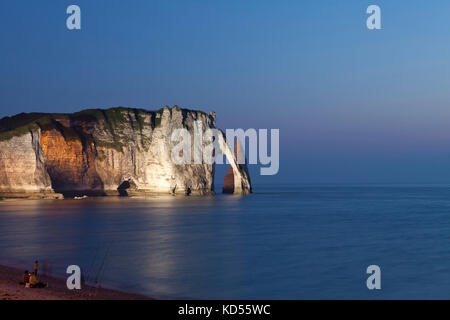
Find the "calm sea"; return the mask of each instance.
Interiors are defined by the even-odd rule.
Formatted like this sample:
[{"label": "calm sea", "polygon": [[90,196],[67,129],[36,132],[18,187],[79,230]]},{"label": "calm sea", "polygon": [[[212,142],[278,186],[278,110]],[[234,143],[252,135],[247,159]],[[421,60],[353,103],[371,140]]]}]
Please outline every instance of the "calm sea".
[{"label": "calm sea", "polygon": [[[0,263],[30,269],[34,260],[52,265],[53,275],[63,277],[67,266],[75,263],[92,279],[99,278],[103,286],[144,294],[159,298],[251,299],[333,299],[450,298],[450,186],[402,185],[391,186],[286,185],[269,187],[258,187],[253,195],[245,197],[228,196],[204,197],[162,196],[142,198],[89,198],[85,200],[45,201],[0,201]],[[369,291],[366,286],[366,268],[373,264],[381,267],[381,290]],[[105,268],[102,272],[98,271],[103,263]]]}]

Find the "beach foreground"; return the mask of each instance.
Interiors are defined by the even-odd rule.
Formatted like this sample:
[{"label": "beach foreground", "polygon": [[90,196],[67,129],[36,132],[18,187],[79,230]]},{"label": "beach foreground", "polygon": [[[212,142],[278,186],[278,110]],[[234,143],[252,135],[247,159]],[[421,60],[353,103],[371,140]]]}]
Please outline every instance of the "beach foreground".
[{"label": "beach foreground", "polygon": [[0,300],[147,300],[151,299],[142,295],[128,293],[102,288],[97,289],[90,286],[83,286],[81,290],[67,290],[65,279],[59,279],[45,275],[39,276],[39,281],[49,284],[46,288],[29,288],[19,285],[23,271],[18,269],[4,266],[0,266]]}]

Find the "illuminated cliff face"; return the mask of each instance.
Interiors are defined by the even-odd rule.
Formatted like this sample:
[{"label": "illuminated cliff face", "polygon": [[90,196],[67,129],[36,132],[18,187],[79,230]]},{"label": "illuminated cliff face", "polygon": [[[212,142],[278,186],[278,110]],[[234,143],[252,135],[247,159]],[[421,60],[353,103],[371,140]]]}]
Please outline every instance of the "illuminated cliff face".
[{"label": "illuminated cliff face", "polygon": [[[214,193],[214,164],[185,164],[177,165],[172,162],[171,150],[178,142],[170,140],[175,129],[185,128],[193,135],[195,125],[200,123],[203,131],[209,128],[215,128],[215,119],[213,115],[197,111],[166,107],[157,111],[149,111],[138,109],[117,108],[105,110],[86,110],[75,114],[67,115],[26,114],[18,115],[18,119],[0,119],[0,125],[8,126],[7,130],[0,129],[0,195],[15,192],[53,192],[62,193],[66,196],[83,195],[110,195],[141,193],[175,193],[210,194]],[[246,169],[236,164],[232,152],[226,144],[221,143],[222,152],[231,160],[235,184],[234,193],[251,193],[250,181]],[[12,120],[21,124],[17,129],[10,125]],[[204,148],[207,142],[202,142]]]},{"label": "illuminated cliff face", "polygon": [[65,138],[59,130],[55,129],[42,131],[40,140],[48,173],[51,179],[53,189],[58,193],[76,192],[87,193],[97,193],[101,194],[103,190],[103,184],[95,169],[95,157],[96,155],[94,143],[84,142],[78,136]]}]

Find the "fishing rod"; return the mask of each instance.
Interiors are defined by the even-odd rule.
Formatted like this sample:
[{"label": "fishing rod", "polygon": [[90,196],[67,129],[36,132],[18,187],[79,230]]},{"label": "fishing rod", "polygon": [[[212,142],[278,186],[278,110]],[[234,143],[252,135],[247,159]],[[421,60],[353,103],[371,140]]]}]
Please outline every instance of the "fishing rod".
[{"label": "fishing rod", "polygon": [[100,285],[101,279],[102,279],[106,268],[105,267],[105,263],[108,256],[108,254],[113,243],[113,241],[111,241],[111,242],[107,248],[103,261],[98,273],[96,284],[98,284],[95,289],[95,292],[94,297],[96,297],[101,284]]},{"label": "fishing rod", "polygon": [[85,284],[89,285],[89,280],[91,272],[92,271],[95,264],[96,259],[98,254],[100,250],[100,246],[102,246],[99,244],[96,249],[94,255],[93,259],[90,266],[88,270],[87,278],[86,279]]},{"label": "fishing rod", "polygon": [[[101,268],[103,268],[104,262],[106,258],[106,255],[105,255],[101,263],[99,270],[95,276],[93,280],[93,282],[92,286],[89,287],[89,297],[93,295],[93,292],[95,287],[98,282],[98,280]],[[98,250],[97,256],[99,256],[101,255],[100,250],[101,252],[101,245],[99,245]],[[95,265],[93,265],[92,273],[94,274],[95,273],[94,268],[95,270]]]}]

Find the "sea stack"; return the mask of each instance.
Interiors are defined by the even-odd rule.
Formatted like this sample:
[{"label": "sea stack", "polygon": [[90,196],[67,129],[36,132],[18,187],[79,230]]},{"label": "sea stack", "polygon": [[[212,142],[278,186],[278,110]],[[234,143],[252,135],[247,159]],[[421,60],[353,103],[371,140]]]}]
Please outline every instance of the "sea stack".
[{"label": "sea stack", "polygon": [[230,166],[224,178],[224,180],[223,193],[228,194],[233,194],[234,192],[234,176],[232,167]]}]

